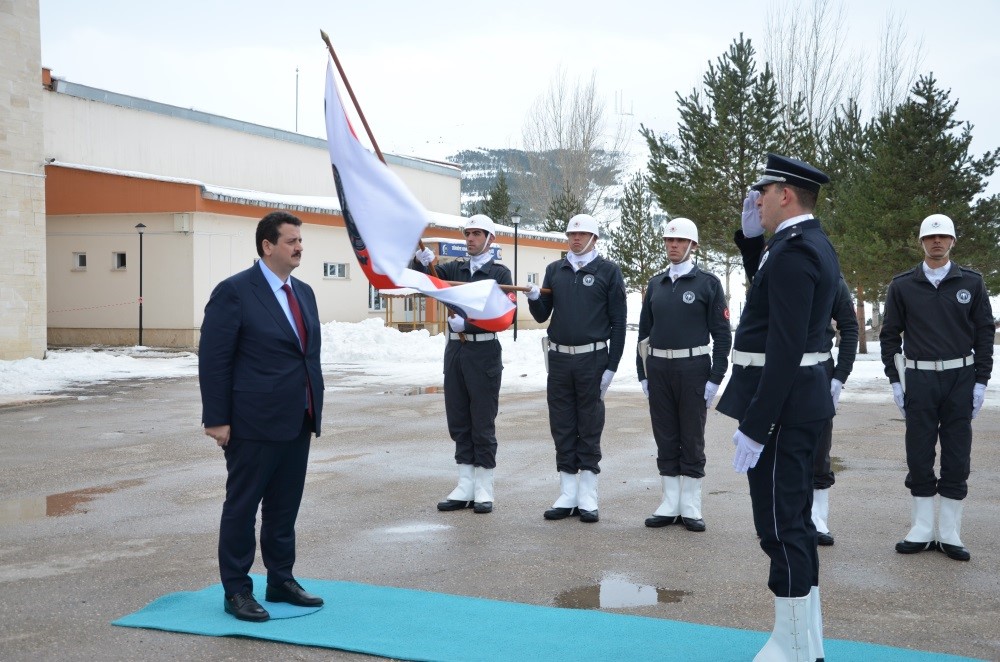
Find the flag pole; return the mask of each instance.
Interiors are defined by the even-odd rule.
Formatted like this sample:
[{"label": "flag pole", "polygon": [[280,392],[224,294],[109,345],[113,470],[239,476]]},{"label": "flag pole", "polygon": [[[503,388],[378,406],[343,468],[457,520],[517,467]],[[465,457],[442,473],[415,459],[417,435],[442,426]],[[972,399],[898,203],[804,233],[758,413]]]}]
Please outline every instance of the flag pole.
[{"label": "flag pole", "polygon": [[368,123],[357,99],[341,64],[337,56],[327,33],[321,29],[321,36],[326,45],[349,95],[360,118],[377,156],[384,165],[386,161],[376,141]]}]

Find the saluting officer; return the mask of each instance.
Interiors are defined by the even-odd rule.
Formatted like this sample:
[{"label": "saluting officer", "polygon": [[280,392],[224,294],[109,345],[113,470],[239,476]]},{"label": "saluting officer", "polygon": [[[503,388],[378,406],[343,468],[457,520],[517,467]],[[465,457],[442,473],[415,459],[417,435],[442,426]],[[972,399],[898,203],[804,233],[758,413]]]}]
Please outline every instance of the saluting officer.
[{"label": "saluting officer", "polygon": [[769,153],[764,176],[752,186],[761,193],[756,202],[763,228],[774,233],[767,245],[752,282],[734,340],[732,375],[717,410],[740,421],[732,442],[736,445],[733,468],[748,475],[755,527],[761,538],[760,545],[770,558],[769,587],[775,596],[775,626],[758,659],[797,659],[803,642],[808,641],[809,659],[823,658],[816,536],[811,514],[813,460],[824,425],[834,414],[829,378],[823,364],[829,355],[824,349],[840,271],[835,251],[812,213],[821,185],[830,180],[825,174],[805,162]]},{"label": "saluting officer", "polygon": [[648,398],[653,432],[657,447],[657,463],[662,485],[662,501],[652,516],[644,520],[647,527],[660,527],[681,522],[690,531],[702,532],[706,529],[701,510],[702,482],[705,475],[705,428],[707,412],[726,373],[732,340],[725,294],[718,278],[695,265],[692,254],[698,248],[698,231],[694,222],[686,218],[676,218],[665,226],[663,236],[670,265],[668,270],[653,277],[648,283],[641,310],[638,333],[640,339],[636,362],[639,381]]},{"label": "saluting officer", "polygon": [[[490,513],[493,508],[497,443],[495,429],[503,367],[501,346],[496,334],[477,327],[459,315],[448,316],[447,342],[444,355],[444,388],[446,415],[449,432],[456,445],[455,456],[459,471],[458,485],[445,499],[437,504],[438,511],[450,511],[472,507],[475,513]],[[495,225],[487,215],[477,214],[467,220],[464,229],[468,258],[436,265],[436,275],[443,280],[465,282],[493,280],[502,285],[512,285],[511,270],[492,259],[491,247],[496,237]],[[415,258],[426,269],[435,258],[430,248],[416,251]]]},{"label": "saluting officer", "polygon": [[556,520],[579,514],[581,522],[598,522],[598,478],[601,455],[600,441],[605,421],[604,397],[625,349],[626,291],[623,275],[618,265],[600,256],[596,248],[599,232],[597,221],[589,215],[579,214],[570,219],[566,229],[569,251],[565,259],[554,261],[547,266],[542,285],[549,291],[543,295],[537,285],[532,284],[527,295],[532,316],[539,323],[551,318],[544,343],[548,370],[547,397],[551,433],[554,439],[561,491],[552,508],[544,512],[545,519]]},{"label": "saluting officer", "polygon": [[[888,289],[880,339],[882,360],[893,391],[893,397],[905,419],[905,446],[908,472],[904,483],[913,496],[910,532],[895,546],[898,553],[909,554],[937,548],[952,559],[967,561],[972,557],[960,539],[963,500],[967,497],[972,439],[971,421],[981,409],[991,372],[995,329],[990,301],[981,274],[950,261],[950,251],[957,241],[953,220],[942,214],[932,214],[922,221],[919,238],[926,258],[920,265],[893,278]],[[935,476],[934,467],[937,441],[940,441],[940,478]],[[935,537],[935,495],[941,496]]]}]

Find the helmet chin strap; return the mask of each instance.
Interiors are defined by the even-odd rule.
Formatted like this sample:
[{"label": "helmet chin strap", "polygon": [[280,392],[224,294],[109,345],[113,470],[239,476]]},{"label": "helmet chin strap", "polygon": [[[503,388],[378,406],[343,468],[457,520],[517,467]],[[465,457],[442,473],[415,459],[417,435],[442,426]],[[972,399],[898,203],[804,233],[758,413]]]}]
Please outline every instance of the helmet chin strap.
[{"label": "helmet chin strap", "polygon": [[482,254],[489,250],[491,243],[492,243],[493,235],[488,233],[488,239],[484,242],[483,247],[479,252],[475,254],[467,253],[471,257],[477,257]]},{"label": "helmet chin strap", "polygon": [[[953,248],[956,242],[957,241],[953,238],[953,242],[944,255],[939,259],[946,260],[950,259],[950,252]],[[937,259],[939,258],[932,258],[926,247],[926,244],[921,240],[921,245],[926,258],[933,259]]]},{"label": "helmet chin strap", "polygon": [[575,255],[579,256],[584,255],[590,251],[592,247],[596,242],[597,236],[592,234],[590,239],[580,251],[572,251]]},{"label": "helmet chin strap", "polygon": [[693,241],[689,241],[688,246],[684,254],[678,262],[674,263],[671,264],[681,264],[685,262],[689,257],[691,253],[694,243]]}]

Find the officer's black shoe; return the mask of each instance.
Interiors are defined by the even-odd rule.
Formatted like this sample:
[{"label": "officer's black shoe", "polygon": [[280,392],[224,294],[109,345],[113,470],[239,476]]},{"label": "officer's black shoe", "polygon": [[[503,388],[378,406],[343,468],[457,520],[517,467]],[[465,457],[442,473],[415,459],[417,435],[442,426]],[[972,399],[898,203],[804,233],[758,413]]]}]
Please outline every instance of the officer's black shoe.
[{"label": "officer's black shoe", "polygon": [[897,543],[895,548],[898,553],[905,554],[912,554],[927,551],[932,551],[936,549],[937,545],[935,541],[923,542],[912,542],[904,539],[903,541]]},{"label": "officer's black shoe", "polygon": [[968,561],[971,559],[971,555],[965,547],[957,545],[953,545],[941,542],[938,542],[938,550],[944,553],[951,559],[962,561]]},{"label": "officer's black shoe", "polygon": [[225,611],[240,620],[255,622],[263,622],[269,620],[269,614],[256,600],[250,590],[245,592],[233,595],[225,598],[224,605]]},{"label": "officer's black shoe", "polygon": [[448,499],[438,503],[436,508],[440,511],[454,511],[474,507],[474,502],[471,500],[467,501],[463,500],[458,500]]},{"label": "officer's black shoe", "polygon": [[560,520],[572,516],[580,515],[580,512],[577,507],[568,507],[566,508],[554,507],[545,511],[543,516],[547,520]]},{"label": "officer's black shoe", "polygon": [[658,528],[679,523],[680,521],[680,516],[665,516],[653,515],[645,520],[645,527]]},{"label": "officer's black shoe", "polygon": [[580,517],[580,521],[586,523],[594,523],[599,521],[599,517],[598,510],[594,510],[590,511],[586,510],[579,510]]},{"label": "officer's black shoe", "polygon": [[484,514],[492,512],[493,508],[493,502],[475,502],[473,507],[474,513],[480,514]]},{"label": "officer's black shoe", "polygon": [[831,533],[828,532],[826,533],[819,532],[817,541],[819,546],[830,546],[834,545],[834,539]]},{"label": "officer's black shoe", "polygon": [[703,519],[699,518],[697,519],[681,517],[681,519],[686,529],[693,532],[704,532],[706,529],[706,525]]}]

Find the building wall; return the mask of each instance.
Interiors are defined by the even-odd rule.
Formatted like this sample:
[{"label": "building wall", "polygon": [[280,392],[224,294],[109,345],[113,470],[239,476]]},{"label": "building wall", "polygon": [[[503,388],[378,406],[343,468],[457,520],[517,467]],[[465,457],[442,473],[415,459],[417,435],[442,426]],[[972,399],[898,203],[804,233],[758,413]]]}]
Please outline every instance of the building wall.
[{"label": "building wall", "polygon": [[44,357],[46,346],[45,194],[43,166],[42,91],[41,86],[39,8],[37,0],[13,0],[0,3],[0,94],[0,243],[4,248],[4,258],[0,263],[0,360]]}]

